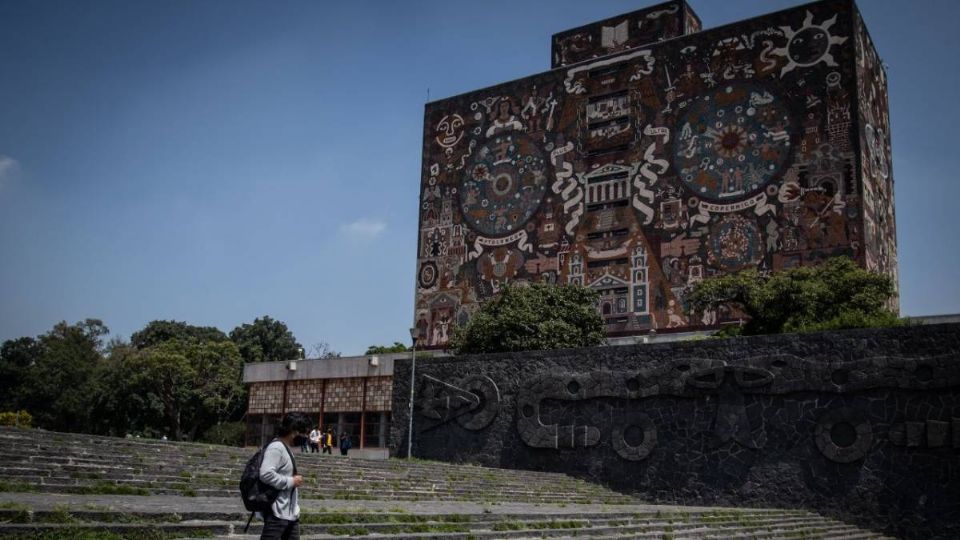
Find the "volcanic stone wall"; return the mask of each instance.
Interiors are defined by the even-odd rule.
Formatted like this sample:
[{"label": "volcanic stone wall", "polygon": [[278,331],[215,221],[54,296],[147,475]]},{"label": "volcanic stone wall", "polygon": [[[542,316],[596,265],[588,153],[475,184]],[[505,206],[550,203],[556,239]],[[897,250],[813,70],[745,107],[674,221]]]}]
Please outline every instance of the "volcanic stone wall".
[{"label": "volcanic stone wall", "polygon": [[850,0],[828,0],[705,31],[684,2],[670,2],[553,36],[555,70],[428,104],[425,109],[415,316],[420,347],[445,347],[456,325],[465,323],[484,301],[509,283],[542,282],[580,285],[597,290],[606,335],[616,336],[713,328],[742,316],[729,310],[688,316],[685,309],[690,288],[705,277],[751,268],[766,272],[816,263],[843,254],[864,266],[896,276],[896,251],[885,75],[856,8]]},{"label": "volcanic stone wall", "polygon": [[[561,472],[593,480],[662,503],[806,508],[907,538],[960,538],[960,346],[960,323],[890,329],[847,331],[540,352],[421,359],[417,361],[413,452],[416,457],[499,467]],[[410,361],[396,361],[391,442],[394,455],[406,454]]]}]

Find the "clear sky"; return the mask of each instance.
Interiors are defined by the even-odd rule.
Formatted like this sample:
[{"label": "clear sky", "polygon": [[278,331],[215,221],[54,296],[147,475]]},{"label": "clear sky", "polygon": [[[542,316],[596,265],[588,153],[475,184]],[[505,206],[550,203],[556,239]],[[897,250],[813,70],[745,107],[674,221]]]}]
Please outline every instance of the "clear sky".
[{"label": "clear sky", "polygon": [[[345,354],[361,354],[369,344],[407,341],[412,318],[423,107],[428,94],[437,99],[548,70],[551,33],[656,3],[643,0],[378,1],[108,0],[0,0],[0,340],[43,333],[58,321],[98,317],[124,339],[152,319],[177,319],[227,330],[265,314],[286,322],[305,347],[324,340]],[[959,151],[951,134],[960,123],[959,1],[860,0],[865,21],[888,68],[903,314],[960,313],[960,232],[953,214],[960,199]],[[707,28],[799,4],[782,0],[691,1]]]}]

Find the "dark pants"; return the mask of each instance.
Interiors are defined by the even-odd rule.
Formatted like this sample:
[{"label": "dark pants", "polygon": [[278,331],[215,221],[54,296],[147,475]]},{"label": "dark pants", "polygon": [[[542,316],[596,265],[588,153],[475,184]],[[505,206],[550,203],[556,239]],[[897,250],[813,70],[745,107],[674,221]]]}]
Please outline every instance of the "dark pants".
[{"label": "dark pants", "polygon": [[324,445],[322,449],[322,453],[329,454],[333,455],[332,454],[332,448],[333,447]]},{"label": "dark pants", "polygon": [[311,441],[310,445],[311,453],[317,453],[319,450],[319,445],[316,443],[312,443]]},{"label": "dark pants", "polygon": [[341,455],[345,455],[344,456],[348,455],[348,448],[342,447],[340,449]]},{"label": "dark pants", "polygon": [[299,521],[291,521],[285,520],[275,517],[271,514],[267,514],[265,518],[260,540],[299,540],[300,536]]}]

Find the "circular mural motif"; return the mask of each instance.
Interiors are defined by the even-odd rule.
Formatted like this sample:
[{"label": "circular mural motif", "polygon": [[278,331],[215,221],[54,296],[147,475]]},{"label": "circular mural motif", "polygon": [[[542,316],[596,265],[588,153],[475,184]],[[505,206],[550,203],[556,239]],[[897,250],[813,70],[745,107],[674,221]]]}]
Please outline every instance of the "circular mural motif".
[{"label": "circular mural motif", "polygon": [[763,254],[761,247],[761,238],[759,230],[755,223],[738,215],[727,215],[711,227],[708,243],[711,262],[726,270],[734,270],[757,264],[760,260]]},{"label": "circular mural motif", "polygon": [[736,200],[764,187],[780,169],[789,154],[790,140],[789,132],[790,120],[785,108],[768,92],[746,85],[728,85],[709,95],[699,98],[678,121],[674,157],[674,165],[685,185],[702,198],[714,201]]},{"label": "circular mural motif", "polygon": [[479,403],[470,413],[456,417],[457,422],[466,429],[473,430],[481,430],[490,424],[498,414],[500,403],[500,396],[498,387],[492,379],[483,375],[470,375],[458,385],[463,389],[472,393],[479,398]]},{"label": "circular mural motif", "polygon": [[418,275],[418,279],[420,287],[426,289],[432,288],[437,283],[438,271],[436,264],[432,261],[426,261],[421,264]]},{"label": "circular mural motif", "polygon": [[873,431],[870,422],[858,411],[849,407],[845,407],[828,412],[818,420],[815,430],[815,442],[818,448],[824,456],[833,461],[841,463],[850,463],[864,458],[871,448],[873,441]]},{"label": "circular mural motif", "polygon": [[621,423],[613,428],[612,443],[614,449],[619,456],[629,461],[639,461],[647,458],[657,444],[657,430],[651,419],[643,413],[629,413],[622,416]]},{"label": "circular mural motif", "polygon": [[498,236],[510,233],[521,227],[535,212],[547,188],[547,173],[545,161],[530,139],[522,135],[510,134],[491,138],[478,149],[476,159],[468,169],[458,192],[463,215],[472,228],[486,235]]}]

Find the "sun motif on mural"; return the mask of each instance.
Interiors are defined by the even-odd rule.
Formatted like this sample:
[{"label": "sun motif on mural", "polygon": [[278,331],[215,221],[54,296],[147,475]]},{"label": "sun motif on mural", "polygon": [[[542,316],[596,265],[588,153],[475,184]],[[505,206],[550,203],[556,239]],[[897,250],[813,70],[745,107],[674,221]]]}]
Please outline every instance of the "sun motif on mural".
[{"label": "sun motif on mural", "polygon": [[784,26],[780,27],[787,39],[786,46],[772,50],[771,54],[778,55],[787,59],[787,63],[781,71],[780,77],[798,67],[807,68],[823,62],[830,66],[838,66],[830,50],[832,45],[844,43],[849,38],[831,35],[830,29],[835,23],[837,19],[836,15],[817,25],[813,24],[814,17],[811,12],[807,10],[803,25],[795,31],[791,26]]}]

